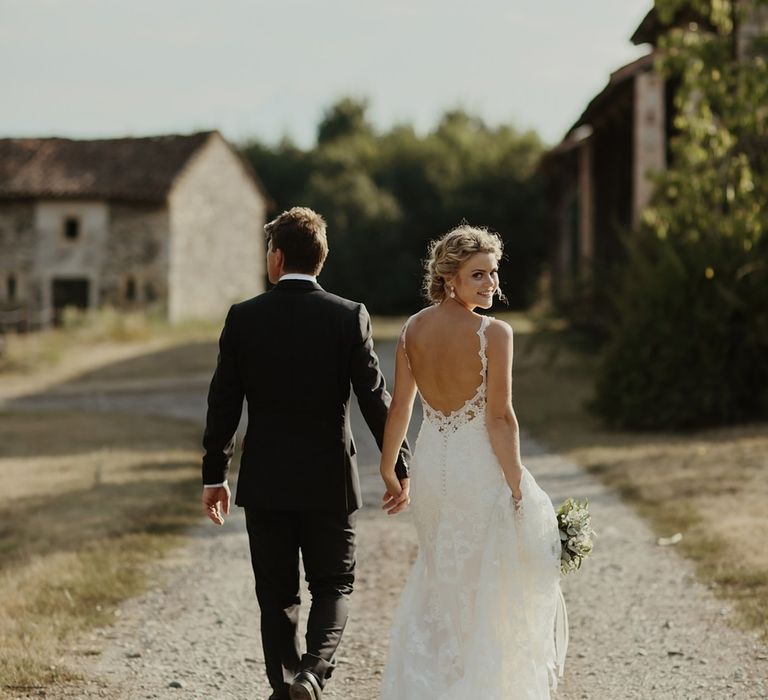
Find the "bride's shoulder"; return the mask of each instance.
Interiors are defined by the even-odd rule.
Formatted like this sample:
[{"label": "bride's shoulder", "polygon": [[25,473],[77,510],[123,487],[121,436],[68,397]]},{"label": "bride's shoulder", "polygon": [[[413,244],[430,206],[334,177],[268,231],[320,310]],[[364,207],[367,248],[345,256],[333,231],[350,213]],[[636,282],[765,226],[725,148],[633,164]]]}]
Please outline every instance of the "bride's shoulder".
[{"label": "bride's shoulder", "polygon": [[495,318],[489,317],[489,321],[486,330],[486,335],[489,345],[504,346],[511,344],[513,339],[513,331],[511,326],[507,322]]},{"label": "bride's shoulder", "polygon": [[422,309],[406,319],[403,328],[407,328],[411,326],[416,326],[420,324],[423,320],[431,315],[434,310],[435,306],[430,306]]},{"label": "bride's shoulder", "polygon": [[400,340],[405,341],[406,330],[410,334],[413,329],[414,328],[418,327],[423,319],[425,312],[429,312],[432,307],[427,307],[407,318],[402,327],[400,334]]}]

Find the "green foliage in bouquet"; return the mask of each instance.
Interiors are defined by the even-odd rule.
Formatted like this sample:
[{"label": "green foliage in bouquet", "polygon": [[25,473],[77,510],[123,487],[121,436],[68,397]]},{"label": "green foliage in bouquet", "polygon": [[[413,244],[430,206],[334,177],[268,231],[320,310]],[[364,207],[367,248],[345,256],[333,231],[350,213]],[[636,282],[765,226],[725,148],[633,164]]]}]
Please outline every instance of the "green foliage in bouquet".
[{"label": "green foliage in bouquet", "polygon": [[[755,419],[768,415],[768,170],[768,69],[764,42],[738,43],[734,30],[756,6],[754,0],[738,3],[722,0],[716,3],[694,2],[695,8],[709,19],[710,29],[692,24],[669,30],[661,45],[663,59],[660,68],[677,88],[670,168],[656,178],[656,196],[644,215],[644,224],[628,244],[628,264],[616,295],[615,324],[598,379],[593,407],[612,425],[642,429],[684,429]],[[656,8],[663,22],[670,20],[682,3],[678,0],[656,0]]]},{"label": "green foliage in bouquet", "polygon": [[557,518],[561,544],[561,573],[565,574],[579,569],[583,561],[593,551],[593,539],[596,535],[592,527],[590,514],[587,500],[581,501],[569,498],[560,505],[557,511]]}]

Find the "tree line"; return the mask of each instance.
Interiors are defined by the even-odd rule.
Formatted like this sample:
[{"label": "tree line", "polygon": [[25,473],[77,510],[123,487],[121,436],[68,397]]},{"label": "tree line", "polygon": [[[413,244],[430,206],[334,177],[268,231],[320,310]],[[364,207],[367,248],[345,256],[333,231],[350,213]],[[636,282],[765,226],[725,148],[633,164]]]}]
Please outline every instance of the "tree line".
[{"label": "tree line", "polygon": [[242,150],[263,181],[277,212],[296,205],[311,206],[327,219],[330,254],[321,275],[322,284],[336,293],[364,302],[372,312],[386,314],[411,313],[425,304],[421,294],[422,262],[429,242],[464,220],[497,231],[504,241],[506,255],[500,266],[501,284],[512,308],[525,308],[531,301],[548,251],[543,231],[544,202],[542,188],[533,171],[545,147],[535,131],[522,132],[509,125],[492,127],[479,118],[461,110],[447,111],[429,133],[420,136],[411,125],[404,124],[379,132],[369,122],[367,100],[346,97],[329,106],[317,127],[317,143],[304,150],[287,138],[274,145],[252,140]]}]

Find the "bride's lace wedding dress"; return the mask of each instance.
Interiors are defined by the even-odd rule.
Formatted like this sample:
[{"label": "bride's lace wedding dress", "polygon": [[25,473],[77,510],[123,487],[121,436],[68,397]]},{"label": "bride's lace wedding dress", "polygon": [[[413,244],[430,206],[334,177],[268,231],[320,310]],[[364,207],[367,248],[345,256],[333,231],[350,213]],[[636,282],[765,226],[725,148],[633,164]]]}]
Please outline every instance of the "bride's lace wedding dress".
[{"label": "bride's lace wedding dress", "polygon": [[[478,331],[482,379],[477,391],[462,407],[447,416],[428,405],[422,396],[424,418],[416,443],[411,470],[411,507],[419,541],[418,555],[405,586],[391,632],[389,655],[380,696],[382,700],[505,700],[550,698],[567,645],[567,623],[559,585],[560,545],[556,516],[550,500],[527,470],[523,470],[521,507],[517,510],[486,431],[486,328],[491,319],[483,316]],[[406,325],[401,336],[405,343]]]}]

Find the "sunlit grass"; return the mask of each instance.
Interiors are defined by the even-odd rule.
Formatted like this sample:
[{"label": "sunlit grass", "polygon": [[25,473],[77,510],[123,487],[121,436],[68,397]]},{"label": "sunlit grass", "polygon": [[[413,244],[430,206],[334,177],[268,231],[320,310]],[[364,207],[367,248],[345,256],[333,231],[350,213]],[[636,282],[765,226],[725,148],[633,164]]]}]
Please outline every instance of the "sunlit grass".
[{"label": "sunlit grass", "polygon": [[72,678],[77,674],[63,658],[73,656],[69,645],[83,630],[113,621],[117,604],[144,589],[148,563],[178,544],[185,529],[199,519],[199,427],[174,420],[122,415],[57,413],[31,414],[6,413],[0,416],[1,471],[5,487],[0,494],[0,689],[34,687]]}]

